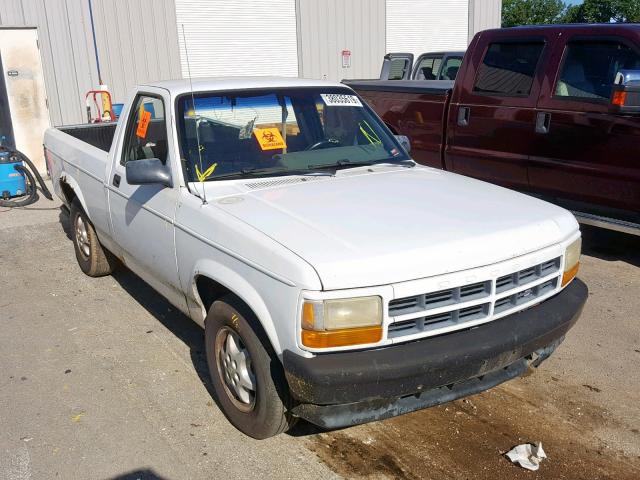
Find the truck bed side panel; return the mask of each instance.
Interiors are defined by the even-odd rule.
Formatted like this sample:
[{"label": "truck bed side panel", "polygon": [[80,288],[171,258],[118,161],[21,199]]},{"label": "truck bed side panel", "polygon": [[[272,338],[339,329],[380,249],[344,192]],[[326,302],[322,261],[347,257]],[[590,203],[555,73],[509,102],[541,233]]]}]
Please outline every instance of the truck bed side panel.
[{"label": "truck bed side panel", "polygon": [[429,166],[440,168],[444,167],[442,161],[445,137],[444,128],[449,96],[453,82],[441,81],[395,81],[393,82],[348,82],[349,86],[355,89],[391,129],[394,133],[408,136],[411,140],[412,156],[417,162]]},{"label": "truck bed side panel", "polygon": [[53,184],[56,194],[64,200],[60,186],[61,179],[73,188],[87,214],[94,225],[101,241],[109,248],[111,241],[108,211],[104,186],[104,180],[108,162],[108,153],[66,133],[60,130],[52,128],[46,131],[44,139],[45,147],[49,153],[49,161],[51,168]]}]

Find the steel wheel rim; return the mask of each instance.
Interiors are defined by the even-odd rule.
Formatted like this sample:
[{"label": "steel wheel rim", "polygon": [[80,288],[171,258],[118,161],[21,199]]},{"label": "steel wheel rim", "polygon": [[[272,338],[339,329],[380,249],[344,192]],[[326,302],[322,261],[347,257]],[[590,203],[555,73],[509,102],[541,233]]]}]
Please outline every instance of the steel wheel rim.
[{"label": "steel wheel rim", "polygon": [[89,258],[90,254],[90,243],[86,224],[83,219],[81,215],[77,215],[75,222],[75,234],[76,242],[78,246],[80,251],[85,258]]},{"label": "steel wheel rim", "polygon": [[256,397],[256,381],[249,352],[238,333],[225,325],[217,332],[215,344],[215,357],[219,377],[223,384],[227,395],[236,408],[244,412],[248,412],[254,409]]}]

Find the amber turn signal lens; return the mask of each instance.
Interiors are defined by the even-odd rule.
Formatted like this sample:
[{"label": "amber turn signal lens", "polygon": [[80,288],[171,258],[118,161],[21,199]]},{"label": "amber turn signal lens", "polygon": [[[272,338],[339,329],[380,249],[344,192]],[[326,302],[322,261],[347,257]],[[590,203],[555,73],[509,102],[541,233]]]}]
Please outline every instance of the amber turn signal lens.
[{"label": "amber turn signal lens", "polygon": [[577,274],[579,269],[580,263],[578,262],[572,267],[568,270],[563,273],[561,286],[563,287],[566,286],[569,282],[575,278]]},{"label": "amber turn signal lens", "polygon": [[621,91],[617,91],[613,92],[612,100],[612,104],[618,106],[624,106],[626,102],[626,96],[627,92]]},{"label": "amber turn signal lens", "polygon": [[367,327],[326,331],[322,331],[302,330],[302,345],[312,348],[324,348],[348,346],[373,343],[379,342],[382,338],[382,326],[375,326],[373,327]]}]

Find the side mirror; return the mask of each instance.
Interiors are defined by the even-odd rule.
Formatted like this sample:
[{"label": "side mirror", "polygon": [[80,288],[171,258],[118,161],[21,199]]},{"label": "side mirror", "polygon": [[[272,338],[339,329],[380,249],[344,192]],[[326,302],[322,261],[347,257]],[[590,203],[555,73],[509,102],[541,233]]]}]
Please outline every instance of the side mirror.
[{"label": "side mirror", "polygon": [[131,185],[156,184],[160,184],[167,187],[173,186],[168,166],[166,166],[156,157],[151,159],[145,159],[128,161],[125,166],[127,183]]},{"label": "side mirror", "polygon": [[406,151],[408,154],[411,150],[411,145],[409,137],[404,135],[395,135],[395,137],[398,142]]},{"label": "side mirror", "polygon": [[617,73],[615,78],[610,101],[610,111],[615,114],[630,115],[640,115],[640,70],[622,70]]}]

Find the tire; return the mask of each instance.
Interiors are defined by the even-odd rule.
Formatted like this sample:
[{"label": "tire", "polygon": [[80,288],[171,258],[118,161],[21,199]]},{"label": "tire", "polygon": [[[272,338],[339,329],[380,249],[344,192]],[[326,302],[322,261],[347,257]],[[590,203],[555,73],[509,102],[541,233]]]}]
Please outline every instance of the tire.
[{"label": "tire", "polygon": [[77,200],[75,198],[70,207],[70,228],[77,261],[82,271],[87,275],[93,277],[98,277],[108,275],[112,273],[115,267],[116,261],[112,254],[104,249],[100,243],[94,228],[91,222]]},{"label": "tire", "polygon": [[[292,405],[288,386],[281,363],[273,351],[255,316],[237,296],[230,294],[213,303],[205,320],[205,342],[207,361],[214,390],[220,407],[227,419],[239,430],[249,436],[258,439],[264,439],[281,433],[293,426],[295,420],[287,411]],[[230,336],[237,348],[235,356],[231,357],[233,350],[228,342]],[[225,357],[231,367],[227,368],[224,363]],[[237,387],[233,386],[234,371],[235,377]]]}]

